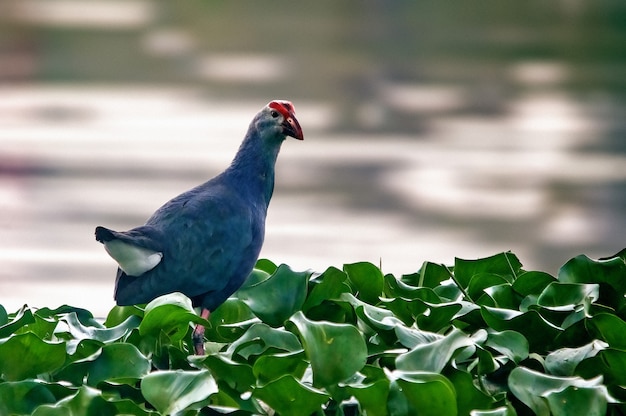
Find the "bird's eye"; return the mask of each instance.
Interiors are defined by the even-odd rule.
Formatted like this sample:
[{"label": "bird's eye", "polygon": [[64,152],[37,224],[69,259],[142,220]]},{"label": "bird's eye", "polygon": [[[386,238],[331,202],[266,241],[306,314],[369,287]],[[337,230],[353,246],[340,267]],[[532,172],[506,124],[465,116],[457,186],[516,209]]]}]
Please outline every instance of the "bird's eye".
[{"label": "bird's eye", "polygon": [[277,111],[273,110],[272,109],[271,113],[270,113],[273,118],[277,118],[279,115],[279,113]]}]

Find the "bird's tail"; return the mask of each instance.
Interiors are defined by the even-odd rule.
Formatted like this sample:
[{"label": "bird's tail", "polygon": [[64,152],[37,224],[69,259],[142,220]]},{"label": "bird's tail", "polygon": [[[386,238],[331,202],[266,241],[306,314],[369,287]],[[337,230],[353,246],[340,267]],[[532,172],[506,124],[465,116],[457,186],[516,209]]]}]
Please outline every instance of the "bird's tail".
[{"label": "bird's tail", "polygon": [[95,236],[96,240],[102,243],[104,243],[115,239],[114,232],[111,230],[101,226],[97,226],[95,230]]}]

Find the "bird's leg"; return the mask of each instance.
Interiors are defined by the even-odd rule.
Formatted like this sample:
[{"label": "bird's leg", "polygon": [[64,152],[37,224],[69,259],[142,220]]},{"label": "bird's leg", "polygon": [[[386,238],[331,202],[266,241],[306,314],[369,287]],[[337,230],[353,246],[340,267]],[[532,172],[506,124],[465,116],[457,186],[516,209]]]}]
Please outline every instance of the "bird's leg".
[{"label": "bird's leg", "polygon": [[[204,344],[204,338],[205,328],[202,324],[197,324],[194,330],[192,336],[192,340],[194,345],[195,355],[205,355]],[[207,308],[203,308],[200,315],[203,319],[208,320],[209,318],[210,312]]]}]

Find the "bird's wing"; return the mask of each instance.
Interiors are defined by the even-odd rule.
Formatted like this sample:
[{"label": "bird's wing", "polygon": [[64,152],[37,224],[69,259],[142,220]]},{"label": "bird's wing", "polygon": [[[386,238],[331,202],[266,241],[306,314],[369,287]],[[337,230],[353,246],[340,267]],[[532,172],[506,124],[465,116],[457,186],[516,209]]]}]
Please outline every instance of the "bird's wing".
[{"label": "bird's wing", "polygon": [[[259,251],[262,240],[262,230],[257,230],[258,227],[253,207],[230,192],[224,191],[213,193],[200,193],[180,204],[173,204],[170,209],[175,212],[170,213],[168,209],[155,213],[156,218],[148,220],[148,225],[153,221],[160,223],[166,240],[166,259],[160,268],[154,270],[153,274],[163,274],[159,279],[176,280],[176,289],[191,297],[205,293],[222,290],[231,280],[239,278],[238,274],[242,264],[246,262],[250,250]],[[251,255],[256,260],[257,252]],[[260,237],[257,250],[255,246]]]},{"label": "bird's wing", "polygon": [[100,226],[96,228],[96,239],[104,244],[106,250],[109,254],[118,264],[120,269],[129,276],[139,276],[151,270],[161,262],[163,255],[159,233],[154,227],[143,226],[124,232],[118,232]]}]

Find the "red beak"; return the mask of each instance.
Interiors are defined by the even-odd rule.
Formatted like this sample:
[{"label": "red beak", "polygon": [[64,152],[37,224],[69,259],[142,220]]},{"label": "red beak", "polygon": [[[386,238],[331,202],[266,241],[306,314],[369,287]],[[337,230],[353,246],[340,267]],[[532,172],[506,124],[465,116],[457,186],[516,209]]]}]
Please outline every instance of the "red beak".
[{"label": "red beak", "polygon": [[284,134],[299,140],[303,140],[303,134],[302,129],[298,121],[295,116],[295,109],[293,105],[290,101],[282,100],[276,100],[269,103],[269,107],[273,108],[282,114],[284,118],[282,125]]}]

